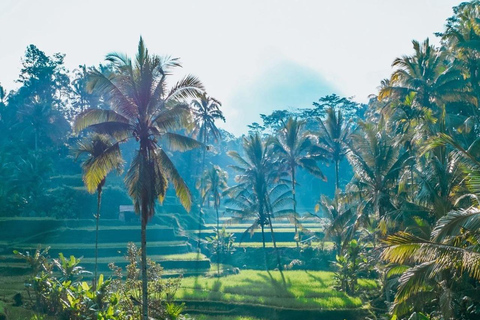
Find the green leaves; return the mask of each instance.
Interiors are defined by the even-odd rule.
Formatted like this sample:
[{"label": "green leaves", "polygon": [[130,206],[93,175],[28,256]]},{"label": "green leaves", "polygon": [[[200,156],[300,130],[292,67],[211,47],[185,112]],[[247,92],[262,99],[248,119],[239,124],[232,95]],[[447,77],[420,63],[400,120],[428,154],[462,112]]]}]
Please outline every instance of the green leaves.
[{"label": "green leaves", "polygon": [[[178,129],[191,129],[190,110],[185,99],[199,96],[204,89],[203,85],[197,77],[187,75],[168,90],[165,81],[172,69],[181,66],[177,58],[161,57],[149,53],[142,38],[140,38],[137,54],[134,61],[122,54],[116,53],[109,54],[106,59],[112,64],[103,71],[93,69],[88,72],[88,89],[95,92],[108,102],[113,110],[91,109],[79,115],[75,121],[74,128],[77,133],[87,129],[103,135],[92,142],[81,142],[79,153],[88,153],[92,156],[84,163],[84,179],[87,189],[91,192],[103,183],[108,172],[114,169],[120,170],[120,153],[119,144],[132,137],[140,144],[140,148],[127,172],[126,183],[130,194],[134,200],[135,210],[139,213],[143,207],[147,219],[153,215],[156,199],[163,200],[168,186],[168,180],[172,181],[181,203],[189,210],[191,206],[191,197],[188,188],[164,150],[158,145],[157,141],[165,142],[165,146],[171,150],[183,151],[204,146],[201,142],[179,134]],[[215,110],[214,115],[224,117]],[[92,149],[101,149],[100,153]]]},{"label": "green leaves", "polygon": [[84,172],[83,179],[88,192],[93,193],[100,187],[102,186],[108,173],[113,170],[116,170],[120,174],[122,170],[123,162],[119,146],[119,143],[114,141],[106,135],[92,134],[78,143],[76,148],[74,151],[77,158],[86,153],[87,158],[82,165]]}]

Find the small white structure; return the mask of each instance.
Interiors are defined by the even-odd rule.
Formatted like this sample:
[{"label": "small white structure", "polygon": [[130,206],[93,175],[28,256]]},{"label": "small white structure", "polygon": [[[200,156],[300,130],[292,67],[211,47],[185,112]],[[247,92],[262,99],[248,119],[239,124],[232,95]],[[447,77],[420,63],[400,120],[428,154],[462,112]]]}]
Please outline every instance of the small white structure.
[{"label": "small white structure", "polygon": [[123,222],[130,221],[135,218],[134,206],[132,205],[120,205],[119,208],[119,220]]}]

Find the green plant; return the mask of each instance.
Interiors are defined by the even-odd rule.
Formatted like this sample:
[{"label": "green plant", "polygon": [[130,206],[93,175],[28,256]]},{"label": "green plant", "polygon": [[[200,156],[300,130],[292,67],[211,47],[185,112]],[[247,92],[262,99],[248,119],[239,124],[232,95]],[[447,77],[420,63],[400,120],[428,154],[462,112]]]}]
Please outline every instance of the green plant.
[{"label": "green plant", "polygon": [[235,239],[235,235],[227,231],[225,227],[220,230],[215,229],[215,235],[205,238],[211,250],[212,257],[216,257],[218,264],[228,262],[230,256],[234,253],[235,249],[234,245]]},{"label": "green plant", "polygon": [[[26,284],[28,295],[34,303],[31,307],[36,311],[59,319],[78,320],[94,319],[103,320],[121,320],[140,319],[142,312],[140,297],[142,285],[138,268],[141,252],[131,242],[128,247],[128,256],[127,277],[123,281],[122,270],[113,264],[110,265],[116,276],[112,279],[105,280],[102,273],[93,286],[82,280],[81,276],[87,271],[79,266],[80,260],[72,256],[68,259],[60,253],[58,259],[50,260],[46,254],[48,250],[38,250],[32,257],[28,252],[24,254],[17,252],[15,253],[24,258],[34,271],[33,275],[27,279]],[[163,280],[161,266],[152,261],[148,261],[149,267],[148,272],[149,308],[151,312],[151,319],[178,319],[183,309],[183,305],[174,304],[173,299],[180,282],[180,278]]]},{"label": "green plant", "polygon": [[346,247],[343,254],[336,256],[336,261],[334,265],[337,269],[334,277],[337,283],[337,288],[351,295],[355,294],[358,287],[358,273],[365,268],[367,261],[366,257],[362,254],[362,248],[356,240],[351,240]]}]

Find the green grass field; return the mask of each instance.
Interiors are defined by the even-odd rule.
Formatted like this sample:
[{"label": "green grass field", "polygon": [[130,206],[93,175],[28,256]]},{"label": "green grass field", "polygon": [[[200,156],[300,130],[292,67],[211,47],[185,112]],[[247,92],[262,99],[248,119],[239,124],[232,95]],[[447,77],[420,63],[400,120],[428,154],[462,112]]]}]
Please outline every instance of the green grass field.
[{"label": "green grass field", "polygon": [[[342,292],[333,289],[334,281],[332,272],[316,271],[285,271],[287,286],[283,286],[279,271],[270,271],[244,270],[239,274],[220,278],[188,277],[183,279],[179,290],[175,298],[180,301],[195,301],[225,302],[231,304],[254,305],[265,305],[277,308],[302,309],[319,309],[324,310],[362,308],[362,300],[357,297],[351,297]],[[359,279],[359,286],[364,289],[375,289],[377,285],[374,280]]]}]

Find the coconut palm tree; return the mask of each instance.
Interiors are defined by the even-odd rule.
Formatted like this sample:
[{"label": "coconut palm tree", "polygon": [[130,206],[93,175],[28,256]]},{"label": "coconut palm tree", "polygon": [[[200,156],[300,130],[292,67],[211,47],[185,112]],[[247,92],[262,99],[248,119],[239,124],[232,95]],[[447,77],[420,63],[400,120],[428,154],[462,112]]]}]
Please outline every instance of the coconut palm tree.
[{"label": "coconut palm tree", "polygon": [[388,219],[387,215],[398,209],[395,204],[394,200],[398,186],[398,179],[403,169],[408,162],[412,160],[407,152],[400,152],[399,148],[393,146],[392,139],[385,130],[383,121],[379,121],[379,123],[375,125],[371,123],[359,122],[359,128],[351,137],[351,141],[348,145],[347,150],[347,157],[354,171],[354,176],[353,181],[349,186],[348,192],[358,199],[359,203],[357,209],[358,214],[357,225],[361,224],[366,225],[370,224],[370,215],[374,215],[379,219]]},{"label": "coconut palm tree", "polygon": [[86,188],[89,193],[97,192],[96,230],[95,239],[95,258],[94,289],[96,286],[98,263],[98,239],[99,225],[102,190],[105,184],[108,173],[115,169],[120,174],[122,170],[123,162],[118,142],[113,141],[108,135],[97,134],[93,133],[78,143],[74,151],[77,159],[84,154],[88,157],[82,162],[83,173],[83,180]]},{"label": "coconut palm tree", "polygon": [[[221,138],[221,134],[219,130],[215,125],[215,121],[222,120],[225,122],[225,117],[220,109],[221,103],[213,97],[209,97],[206,93],[202,93],[197,99],[192,100],[191,104],[193,116],[195,122],[194,135],[195,138],[200,141],[207,147],[211,137],[215,141]],[[202,173],[204,172],[206,148],[203,148],[202,165]]]},{"label": "coconut palm tree", "polygon": [[107,134],[120,141],[132,139],[138,143],[138,147],[126,175],[125,182],[129,193],[133,200],[135,212],[141,216],[142,282],[142,314],[144,320],[148,319],[147,267],[146,251],[146,228],[148,220],[155,214],[155,205],[157,198],[161,203],[165,197],[169,179],[173,184],[178,198],[187,211],[191,208],[191,198],[190,191],[167,154],[165,147],[181,151],[203,146],[200,142],[175,132],[189,125],[190,110],[188,104],[182,101],[187,98],[194,97],[204,89],[202,84],[197,78],[190,75],[184,77],[169,89],[166,81],[173,68],[181,66],[177,58],[152,56],[146,48],[142,38],[140,38],[137,55],[133,61],[126,56],[118,53],[109,54],[106,59],[111,63],[111,69],[101,72],[95,69],[89,71],[88,89],[101,94],[110,105],[111,110],[95,109],[87,110],[77,116],[74,126],[75,131],[79,132],[87,128],[99,133]]},{"label": "coconut palm tree", "polygon": [[296,189],[296,171],[299,166],[315,176],[319,177],[325,181],[327,179],[317,164],[317,160],[312,157],[309,152],[313,144],[311,136],[306,134],[303,130],[305,122],[290,117],[281,129],[277,133],[277,135],[272,139],[273,151],[285,164],[290,175],[292,186],[293,214],[294,215],[295,237],[297,248],[299,247],[299,238],[297,228],[298,221],[297,214]]},{"label": "coconut palm tree", "polygon": [[[325,238],[333,240],[335,247],[336,255],[340,256],[342,252],[342,248],[351,240],[353,239],[355,218],[356,217],[355,212],[341,194],[337,193],[334,199],[330,199],[323,194],[315,207],[315,213],[321,212],[323,217],[327,218],[329,222],[325,229]],[[320,218],[317,214],[314,214],[315,217]]]},{"label": "coconut palm tree", "polygon": [[478,0],[467,2],[462,2],[459,6],[454,8],[455,16],[447,20],[446,31],[442,34],[442,40],[444,40],[444,45],[448,48],[449,52],[455,59],[454,63],[462,70],[469,84],[470,88],[477,99],[477,106],[480,95],[480,23],[479,19],[480,13],[479,4]]},{"label": "coconut palm tree", "polygon": [[[196,139],[204,144],[204,148],[202,148],[202,160],[201,173],[205,172],[205,161],[207,148],[211,137],[216,143],[221,137],[221,133],[214,122],[217,120],[223,120],[225,123],[225,117],[220,109],[221,103],[214,98],[207,95],[206,93],[202,93],[197,99],[192,100],[191,105],[195,125],[193,134]],[[203,181],[201,182],[203,187]]]},{"label": "coconut palm tree", "polygon": [[[211,170],[206,170],[203,175],[204,185],[203,189],[201,190],[202,196],[202,203],[209,200],[210,195],[213,199],[214,203],[214,208],[216,212],[216,224],[217,240],[220,239],[219,216],[219,209],[221,201],[221,197],[224,191],[228,188],[227,183],[228,176],[226,172],[222,170],[219,166],[212,166]],[[220,260],[219,246],[217,244],[217,274],[220,274],[219,270]]]},{"label": "coconut palm tree", "polygon": [[[221,103],[213,97],[210,97],[204,92],[191,102],[192,111],[195,125],[193,134],[195,138],[203,143],[201,167],[199,168],[201,173],[203,174],[205,170],[205,162],[208,145],[211,137],[215,141],[221,138],[221,134],[215,123],[216,120],[222,120],[226,122],[222,112],[220,109]],[[201,250],[200,246],[201,242],[201,235],[203,208],[203,201],[201,201],[200,206],[198,226],[198,233],[197,250],[199,254]],[[203,177],[200,177],[200,190],[203,190],[204,186],[204,182]]]},{"label": "coconut palm tree", "polygon": [[237,185],[229,188],[227,191],[232,199],[228,200],[231,206],[226,210],[238,215],[240,219],[250,218],[254,217],[254,223],[248,228],[246,232],[252,232],[259,227],[261,228],[264,251],[266,253],[265,244],[264,228],[269,225],[271,234],[273,246],[276,253],[279,270],[282,270],[281,258],[276,243],[272,220],[276,216],[286,214],[291,214],[291,209],[282,209],[284,205],[289,205],[291,201],[291,193],[287,185],[288,181],[284,179],[286,172],[281,167],[281,163],[271,155],[271,144],[263,141],[258,133],[252,136],[245,137],[243,143],[243,149],[245,157],[234,151],[227,152],[237,164],[230,167],[238,173],[235,178]]},{"label": "coconut palm tree", "polygon": [[323,146],[320,154],[324,154],[326,149],[326,153],[330,159],[335,163],[335,190],[340,189],[339,178],[339,167],[340,163],[345,157],[345,147],[349,140],[349,137],[351,133],[351,128],[350,123],[344,120],[341,110],[335,111],[335,108],[329,108],[325,110],[327,116],[325,120],[318,118],[319,127],[318,138],[319,142]]},{"label": "coconut palm tree", "polygon": [[397,68],[392,75],[388,86],[383,87],[378,95],[380,100],[390,97],[403,97],[412,92],[416,93],[415,99],[416,103],[419,107],[425,107],[433,110],[435,115],[439,116],[445,103],[462,99],[464,95],[465,82],[459,69],[452,65],[445,65],[446,57],[446,52],[440,50],[431,45],[428,38],[423,43],[413,40],[414,55],[410,56],[404,56],[395,59],[391,67]]},{"label": "coconut palm tree", "polygon": [[381,255],[382,259],[392,264],[398,264],[404,267],[401,276],[398,281],[399,285],[392,308],[393,314],[401,317],[413,311],[424,311],[428,305],[435,305],[434,309],[445,319],[462,318],[461,314],[466,312],[470,313],[472,308],[462,307],[465,301],[472,305],[479,304],[475,282],[470,279],[480,281],[480,253],[478,249],[478,241],[480,222],[480,212],[475,208],[464,210],[452,211],[438,221],[429,239],[418,237],[406,232],[402,232],[389,236],[385,241],[386,246]]}]

